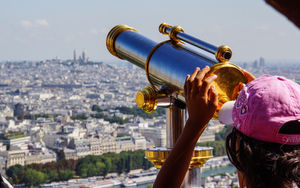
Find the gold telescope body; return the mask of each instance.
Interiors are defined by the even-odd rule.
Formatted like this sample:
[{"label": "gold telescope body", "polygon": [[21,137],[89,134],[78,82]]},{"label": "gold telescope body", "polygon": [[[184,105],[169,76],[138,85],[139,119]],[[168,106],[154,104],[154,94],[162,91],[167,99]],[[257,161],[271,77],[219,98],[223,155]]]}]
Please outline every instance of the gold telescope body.
[{"label": "gold telescope body", "polygon": [[[168,101],[166,100],[166,96],[172,96],[184,102],[185,102],[183,91],[186,75],[192,73],[196,67],[203,68],[208,65],[211,69],[208,74],[215,74],[219,77],[213,83],[216,87],[219,97],[219,105],[215,117],[216,118],[218,111],[225,102],[232,100],[233,90],[240,83],[246,83],[246,78],[239,67],[229,62],[232,55],[231,49],[227,46],[223,46],[217,47],[185,33],[181,27],[177,26],[173,27],[164,23],[159,26],[159,30],[162,34],[170,36],[170,40],[168,40],[158,43],[138,33],[135,29],[125,25],[117,25],[107,34],[106,44],[109,52],[115,56],[128,61],[145,70],[150,85],[138,92],[136,98],[137,106],[150,113],[156,109],[159,105],[168,105]],[[213,55],[214,58],[205,55],[199,51],[192,48],[185,43],[192,45]]]}]

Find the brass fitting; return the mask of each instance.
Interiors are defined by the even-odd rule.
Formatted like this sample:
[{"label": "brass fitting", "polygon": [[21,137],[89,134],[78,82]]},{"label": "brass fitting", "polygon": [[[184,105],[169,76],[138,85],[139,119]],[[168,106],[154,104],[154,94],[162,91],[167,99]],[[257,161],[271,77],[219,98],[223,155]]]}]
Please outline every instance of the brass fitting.
[{"label": "brass fitting", "polygon": [[215,53],[215,55],[216,59],[220,62],[229,61],[231,59],[232,55],[232,51],[230,47],[225,45],[223,45],[219,47]]},{"label": "brass fitting", "polygon": [[[150,148],[145,151],[145,158],[152,162],[156,168],[160,169],[167,158],[171,150],[172,149],[166,148]],[[202,148],[196,147],[194,151],[193,152],[192,158],[190,162],[189,168],[200,168],[204,165],[207,160],[213,157],[213,148]]]},{"label": "brass fitting", "polygon": [[147,113],[150,113],[156,110],[157,106],[157,94],[155,90],[151,86],[147,86],[144,88],[136,94],[136,102],[137,106]]},{"label": "brass fitting", "polygon": [[172,26],[165,23],[161,23],[163,24],[160,24],[159,28],[159,32],[165,35],[169,35],[169,32],[168,34],[167,29],[171,29]]},{"label": "brass fitting", "polygon": [[120,24],[111,29],[106,38],[106,45],[109,52],[113,55],[121,59],[124,59],[118,55],[115,49],[115,41],[119,34],[123,32],[124,31],[130,30],[138,32],[137,31],[137,30],[126,25]]},{"label": "brass fitting", "polygon": [[184,29],[182,27],[178,26],[173,26],[175,27],[172,27],[169,35],[171,40],[177,43],[181,41],[181,40],[177,38],[177,34],[181,32],[184,32]]},{"label": "brass fitting", "polygon": [[[172,28],[172,26],[165,23],[161,23],[163,24],[160,24],[159,28],[159,32],[165,35],[168,35],[172,41],[176,42],[177,43],[181,41],[182,40],[178,39],[176,35],[181,32],[184,32],[184,29],[182,27],[178,26],[173,26]],[[171,31],[166,31],[169,30]]]}]

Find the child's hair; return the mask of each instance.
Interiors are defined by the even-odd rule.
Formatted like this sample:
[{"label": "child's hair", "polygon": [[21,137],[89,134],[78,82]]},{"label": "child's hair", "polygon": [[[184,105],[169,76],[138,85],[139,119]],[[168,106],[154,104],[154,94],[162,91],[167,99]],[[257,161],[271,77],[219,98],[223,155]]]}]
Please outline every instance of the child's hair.
[{"label": "child's hair", "polygon": [[232,131],[227,137],[226,142],[226,151],[229,159],[236,168],[242,172],[247,183],[248,188],[281,188],[300,187],[300,145],[286,145],[275,143],[271,143],[257,140],[244,135],[234,127]]}]

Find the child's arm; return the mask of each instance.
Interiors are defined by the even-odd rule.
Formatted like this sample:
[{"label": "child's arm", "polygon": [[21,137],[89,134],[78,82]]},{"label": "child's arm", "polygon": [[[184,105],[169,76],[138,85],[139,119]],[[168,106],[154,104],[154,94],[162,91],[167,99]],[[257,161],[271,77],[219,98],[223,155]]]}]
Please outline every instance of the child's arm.
[{"label": "child's arm", "polygon": [[160,171],[154,184],[154,188],[163,187],[163,188],[170,187],[175,188],[180,187],[187,171],[189,166],[193,151],[198,139],[206,127],[207,124],[212,117],[216,110],[218,103],[218,96],[214,86],[211,86],[211,84],[217,77],[214,75],[204,78],[205,74],[209,71],[209,66],[201,70],[198,67],[191,76],[187,75],[185,86],[185,96],[187,108],[188,108],[189,118],[182,133],[178,139],[175,146],[170,153],[161,170]]}]

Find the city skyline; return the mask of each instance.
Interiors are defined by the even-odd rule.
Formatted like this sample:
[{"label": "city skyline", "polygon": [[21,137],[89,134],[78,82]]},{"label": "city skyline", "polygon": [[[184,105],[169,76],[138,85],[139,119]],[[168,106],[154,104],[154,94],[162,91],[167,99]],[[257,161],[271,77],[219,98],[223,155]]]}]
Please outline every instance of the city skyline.
[{"label": "city skyline", "polygon": [[90,59],[94,61],[112,62],[119,61],[106,50],[105,41],[106,35],[113,26],[120,24],[126,24],[135,28],[142,34],[156,41],[168,39],[157,31],[158,25],[164,21],[172,25],[181,25],[187,33],[218,46],[222,44],[228,44],[233,50],[233,56],[232,61],[251,61],[263,57],[268,60],[288,60],[299,61],[297,46],[300,40],[300,32],[293,24],[263,1],[240,2],[235,0],[223,2],[216,1],[202,2],[194,1],[184,4],[179,1],[160,1],[143,2],[136,0],[128,2],[118,1],[116,7],[116,2],[91,0],[84,2],[77,0],[55,1],[45,1],[41,2],[30,0],[24,2],[14,1],[2,2],[0,23],[2,27],[0,39],[0,61],[6,61],[31,60],[35,61],[55,58],[57,56],[63,59],[72,58],[73,49],[87,49]]},{"label": "city skyline", "polygon": [[[55,59],[36,62],[5,62],[0,64],[0,167],[15,185],[22,183],[38,185],[44,183],[61,187],[66,187],[64,182],[68,180],[69,187],[78,187],[84,184],[92,178],[93,182],[101,184],[106,181],[105,176],[112,177],[106,173],[121,173],[143,168],[147,169],[151,167],[150,163],[146,161],[143,150],[150,147],[167,147],[167,114],[164,108],[159,108],[150,115],[137,108],[135,99],[136,93],[148,83],[144,70],[130,66],[111,66],[101,62],[83,62],[88,55],[86,50],[80,53],[83,57],[80,62],[75,51],[73,60],[59,60]],[[214,156],[219,156],[207,162],[203,169],[210,169],[218,167],[230,168],[230,163],[225,154],[225,141],[223,135],[226,131],[226,126],[216,121],[211,121],[199,139],[199,145],[214,147]],[[245,63],[241,65],[256,76],[267,74],[281,75],[300,83],[300,64],[292,66],[267,66],[263,57],[252,63]],[[139,182],[154,182],[156,175],[156,169],[141,171],[147,174],[141,180],[131,176],[120,176],[116,175],[114,179],[118,185],[127,185],[127,180]],[[205,185],[222,185],[227,187],[238,182],[236,175],[206,178]],[[30,174],[35,177],[33,172],[41,174],[38,179],[26,178],[17,174]],[[140,156],[133,161],[140,161],[139,166],[131,165],[133,157],[128,157],[129,153]],[[62,163],[73,164],[66,169]],[[21,172],[13,170],[21,168]],[[105,160],[107,157],[115,160]],[[123,161],[119,167],[119,161]],[[107,163],[102,164],[104,159]],[[219,172],[214,170],[214,174]],[[147,181],[142,180],[147,177]]]}]

